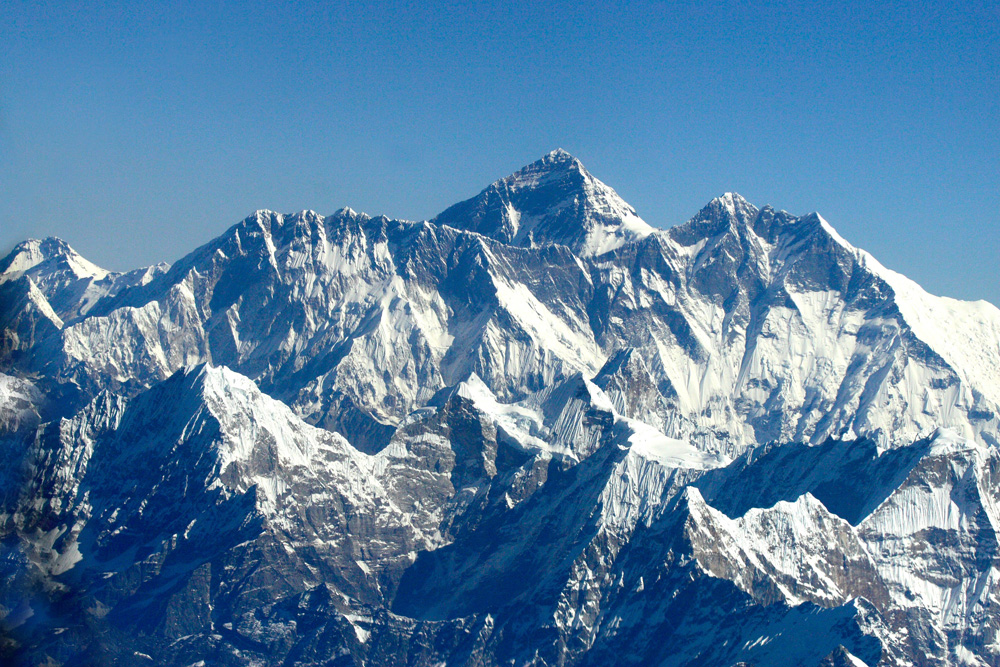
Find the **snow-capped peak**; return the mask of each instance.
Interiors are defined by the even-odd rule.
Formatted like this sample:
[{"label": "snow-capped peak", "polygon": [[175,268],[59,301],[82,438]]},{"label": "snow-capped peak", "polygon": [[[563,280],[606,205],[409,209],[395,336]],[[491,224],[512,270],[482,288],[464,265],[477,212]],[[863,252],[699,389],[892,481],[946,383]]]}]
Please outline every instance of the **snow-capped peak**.
[{"label": "snow-capped peak", "polygon": [[49,237],[41,240],[30,239],[18,244],[0,263],[0,282],[14,279],[45,263],[49,263],[48,272],[59,270],[68,271],[77,278],[92,278],[99,281],[107,276],[109,272],[87,260],[74,250],[68,243],[56,237]]},{"label": "snow-capped peak", "polygon": [[711,204],[717,204],[725,209],[731,215],[735,216],[741,211],[751,210],[756,211],[756,208],[746,199],[737,193],[733,192],[726,192],[721,196],[713,199]]},{"label": "snow-capped peak", "polygon": [[734,192],[727,192],[722,195],[711,200],[701,211],[705,212],[710,211],[715,215],[723,214],[729,217],[732,221],[744,224],[750,224],[758,213],[758,208],[739,194]]},{"label": "snow-capped peak", "polygon": [[580,161],[561,149],[557,149],[514,173],[491,184],[477,196],[449,208],[434,219],[437,223],[477,232],[509,244],[528,247],[556,243],[569,246],[574,252],[583,257],[605,253],[632,241],[640,240],[654,231],[614,190],[590,174]]},{"label": "snow-capped peak", "polygon": [[886,267],[867,251],[856,247],[842,237],[822,215],[814,212],[801,217],[800,221],[818,223],[818,228],[835,243],[852,255],[860,266],[889,285],[894,295],[894,301],[906,323],[917,337],[926,343],[949,364],[956,373],[990,401],[1000,403],[1000,384],[996,380],[1000,375],[1000,309],[986,301],[969,302],[930,294],[914,281],[903,275]]},{"label": "snow-capped peak", "polygon": [[551,170],[572,170],[586,173],[586,169],[580,161],[568,152],[561,148],[556,148],[548,153],[536,162],[528,166],[544,166]]},{"label": "snow-capped peak", "polygon": [[547,153],[543,159],[560,160],[577,160],[570,153],[565,150],[561,148],[557,148]]}]

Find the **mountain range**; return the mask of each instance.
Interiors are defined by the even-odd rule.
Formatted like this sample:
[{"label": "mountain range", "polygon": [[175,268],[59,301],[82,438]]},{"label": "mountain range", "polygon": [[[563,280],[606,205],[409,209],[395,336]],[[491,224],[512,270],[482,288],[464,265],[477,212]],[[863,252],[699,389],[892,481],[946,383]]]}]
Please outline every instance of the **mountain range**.
[{"label": "mountain range", "polygon": [[0,658],[17,665],[1000,665],[1000,310],[989,304],[935,297],[846,241],[817,213],[797,217],[726,192],[676,228],[657,230],[570,155],[559,149],[423,223],[369,216],[346,208],[328,216],[258,211],[178,261],[116,274],[95,266],[58,238],[24,241],[0,262]]}]

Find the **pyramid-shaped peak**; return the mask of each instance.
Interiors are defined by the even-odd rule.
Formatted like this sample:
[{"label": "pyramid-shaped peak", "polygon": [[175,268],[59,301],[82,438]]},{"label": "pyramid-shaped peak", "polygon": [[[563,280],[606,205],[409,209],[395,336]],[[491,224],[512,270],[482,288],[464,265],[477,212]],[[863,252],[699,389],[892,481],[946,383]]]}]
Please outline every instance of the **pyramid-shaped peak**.
[{"label": "pyramid-shaped peak", "polygon": [[3,261],[5,265],[10,260],[17,257],[25,258],[32,257],[42,261],[60,256],[77,254],[70,245],[60,238],[52,236],[41,239],[30,238],[17,244]]},{"label": "pyramid-shaped peak", "polygon": [[59,269],[68,270],[80,278],[89,277],[100,280],[108,275],[108,271],[90,262],[73,249],[68,243],[57,237],[49,237],[42,239],[29,239],[18,244],[7,256],[0,260],[0,274],[12,279],[43,265],[51,271]]},{"label": "pyramid-shaped peak", "polygon": [[567,151],[561,148],[556,148],[541,158],[540,162],[548,164],[567,164],[582,165],[579,160],[572,155]]},{"label": "pyramid-shaped peak", "polygon": [[[549,185],[558,184],[562,189],[585,190],[591,189],[600,182],[590,174],[579,160],[561,148],[558,148],[511,174],[494,182],[487,189],[501,189],[513,191],[538,189]],[[608,187],[600,184],[604,188]]]},{"label": "pyramid-shaped peak", "polygon": [[742,228],[751,227],[759,212],[758,208],[735,192],[728,192],[711,200],[688,222],[670,229],[669,234],[675,240],[686,246],[692,245],[702,240]]},{"label": "pyramid-shaped peak", "polygon": [[437,223],[476,232],[508,244],[527,247],[551,244],[564,244],[581,256],[591,256],[610,251],[626,243],[644,238],[653,231],[614,190],[590,174],[579,161],[563,149],[557,149],[514,173],[491,184],[477,196],[448,208],[433,220]]},{"label": "pyramid-shaped peak", "polygon": [[717,202],[727,207],[753,206],[751,203],[738,193],[734,192],[726,192],[719,197],[714,198],[712,201]]},{"label": "pyramid-shaped peak", "polygon": [[739,194],[734,192],[727,192],[722,195],[713,199],[703,208],[703,212],[709,210],[714,211],[725,212],[730,216],[744,223],[748,222],[755,217],[759,209]]}]

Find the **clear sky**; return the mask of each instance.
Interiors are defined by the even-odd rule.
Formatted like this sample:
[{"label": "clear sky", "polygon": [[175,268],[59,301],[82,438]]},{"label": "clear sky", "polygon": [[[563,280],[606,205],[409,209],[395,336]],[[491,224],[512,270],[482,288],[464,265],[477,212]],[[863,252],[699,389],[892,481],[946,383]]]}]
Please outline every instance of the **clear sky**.
[{"label": "clear sky", "polygon": [[120,270],[179,257],[259,208],[330,213],[344,206],[393,217],[426,219],[558,146],[570,151],[657,227],[677,225],[725,190],[799,214],[817,209],[849,240],[938,294],[1000,303],[1000,2],[855,3],[561,2],[514,3],[426,2],[57,2],[6,0],[0,4],[0,253],[27,237],[59,235],[94,262]]}]

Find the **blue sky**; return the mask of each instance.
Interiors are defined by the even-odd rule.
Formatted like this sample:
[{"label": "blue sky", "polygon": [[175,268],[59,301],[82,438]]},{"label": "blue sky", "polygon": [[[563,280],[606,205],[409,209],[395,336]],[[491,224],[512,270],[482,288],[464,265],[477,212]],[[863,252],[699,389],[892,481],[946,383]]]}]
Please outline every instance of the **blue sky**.
[{"label": "blue sky", "polygon": [[329,213],[343,206],[410,219],[427,218],[556,147],[566,148],[632,204],[649,223],[665,228],[684,221],[713,197],[729,190],[798,214],[817,209],[849,240],[938,294],[1000,303],[1000,6],[997,2],[857,3],[550,2],[540,3],[347,3],[165,2],[46,3],[6,0],[0,14],[0,253],[27,236],[59,235],[95,262],[116,270],[177,258],[258,208]]}]

